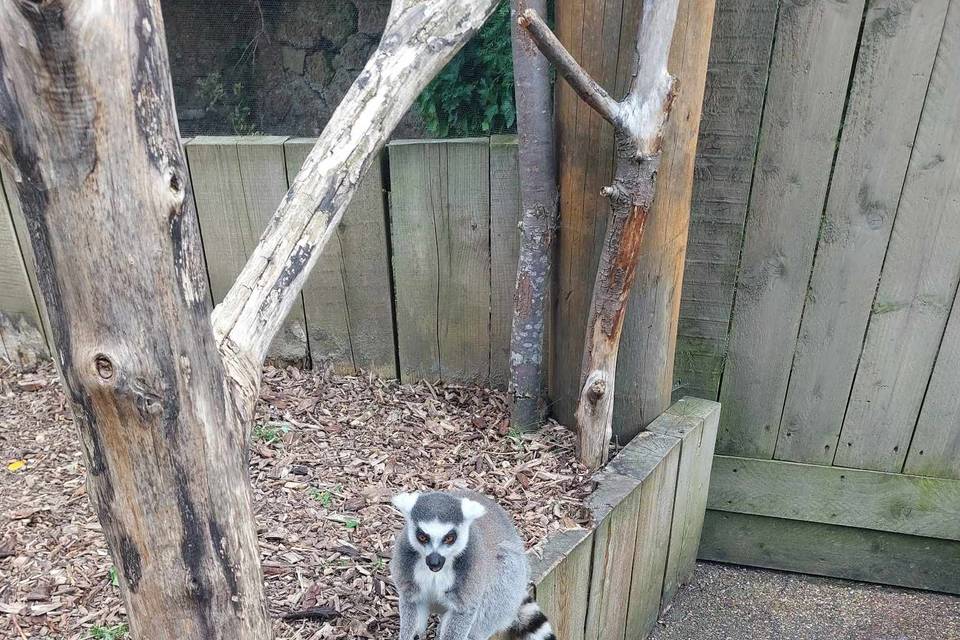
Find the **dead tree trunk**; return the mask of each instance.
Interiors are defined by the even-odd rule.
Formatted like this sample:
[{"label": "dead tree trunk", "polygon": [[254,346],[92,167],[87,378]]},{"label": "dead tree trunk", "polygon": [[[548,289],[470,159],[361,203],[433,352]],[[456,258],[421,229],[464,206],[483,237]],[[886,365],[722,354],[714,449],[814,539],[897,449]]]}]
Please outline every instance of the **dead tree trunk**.
[{"label": "dead tree trunk", "polygon": [[616,365],[626,305],[636,270],[643,230],[654,200],[657,173],[660,161],[663,126],[669,116],[675,82],[666,69],[677,14],[678,0],[645,0],[636,51],[637,69],[628,95],[620,103],[610,97],[574,60],[536,12],[527,10],[520,20],[547,57],[571,86],[589,105],[615,127],[616,163],[613,185],[602,189],[612,205],[594,288],[581,368],[581,387],[576,414],[578,434],[578,455],[584,464],[595,469],[607,460],[612,430]]},{"label": "dead tree trunk", "polygon": [[521,429],[539,427],[543,420],[545,405],[543,401],[543,356],[547,293],[549,288],[558,201],[556,154],[549,63],[519,24],[519,18],[526,9],[546,13],[546,0],[512,0],[511,6],[513,19],[512,38],[518,128],[521,207],[520,241],[511,338],[510,371],[511,423]]},{"label": "dead tree trunk", "polygon": [[350,199],[361,176],[417,94],[485,19],[494,0],[396,0],[381,44],[334,115],[232,291],[211,316],[199,237],[182,146],[179,142],[160,7],[158,0],[10,0],[0,3],[0,153],[12,163],[36,258],[39,284],[46,303],[64,387],[71,402],[88,471],[87,487],[118,570],[133,637],[152,640],[263,640],[273,636],[264,597],[246,464],[246,448],[264,353]]}]

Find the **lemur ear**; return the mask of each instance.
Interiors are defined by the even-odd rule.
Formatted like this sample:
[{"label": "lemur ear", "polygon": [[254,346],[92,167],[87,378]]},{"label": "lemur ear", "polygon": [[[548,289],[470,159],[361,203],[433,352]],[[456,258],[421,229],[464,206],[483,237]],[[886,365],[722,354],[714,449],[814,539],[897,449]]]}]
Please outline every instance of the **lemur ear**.
[{"label": "lemur ear", "polygon": [[393,497],[391,501],[395,508],[402,513],[404,517],[408,517],[419,497],[419,493],[400,493]]},{"label": "lemur ear", "polygon": [[483,516],[486,512],[486,508],[480,503],[468,498],[463,498],[461,504],[463,515],[466,521],[470,522]]}]

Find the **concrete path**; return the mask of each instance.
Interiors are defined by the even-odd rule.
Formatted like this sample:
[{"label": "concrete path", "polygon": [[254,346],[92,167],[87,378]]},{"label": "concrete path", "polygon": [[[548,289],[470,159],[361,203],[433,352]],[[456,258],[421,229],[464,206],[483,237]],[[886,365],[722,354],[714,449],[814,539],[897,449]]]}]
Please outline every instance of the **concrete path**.
[{"label": "concrete path", "polygon": [[839,580],[712,563],[699,563],[693,584],[682,591],[649,640],[960,640],[960,597]]}]

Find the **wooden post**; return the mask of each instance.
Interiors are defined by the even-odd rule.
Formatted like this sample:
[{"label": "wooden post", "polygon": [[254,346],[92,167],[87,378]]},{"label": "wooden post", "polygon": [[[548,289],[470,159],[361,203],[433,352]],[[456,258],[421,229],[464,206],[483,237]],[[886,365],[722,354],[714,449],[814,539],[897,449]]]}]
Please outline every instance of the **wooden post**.
[{"label": "wooden post", "polygon": [[[680,0],[669,62],[670,73],[680,78],[673,106],[674,112],[664,130],[662,159],[658,177],[658,191],[639,253],[634,288],[638,290],[628,305],[616,384],[619,391],[614,416],[614,435],[626,441],[668,407],[672,385],[674,349],[695,153],[714,11],[714,0]],[[558,82],[557,120],[560,154],[561,221],[558,244],[555,361],[551,392],[557,418],[571,423],[580,388],[578,374],[590,301],[588,294],[607,222],[599,190],[613,175],[613,128],[605,122],[595,122],[570,88]],[[628,88],[633,64],[632,52],[643,0],[627,0],[600,8],[583,0],[560,0],[557,4],[557,31],[560,39],[602,86],[619,94]]]}]

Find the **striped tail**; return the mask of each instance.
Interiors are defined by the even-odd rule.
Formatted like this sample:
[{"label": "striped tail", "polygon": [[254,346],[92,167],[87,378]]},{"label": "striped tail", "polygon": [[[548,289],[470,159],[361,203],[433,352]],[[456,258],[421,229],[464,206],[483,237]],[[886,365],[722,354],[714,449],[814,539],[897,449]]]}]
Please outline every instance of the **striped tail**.
[{"label": "striped tail", "polygon": [[557,640],[548,620],[532,596],[528,596],[524,601],[519,610],[517,619],[509,629],[507,634],[508,640]]}]

